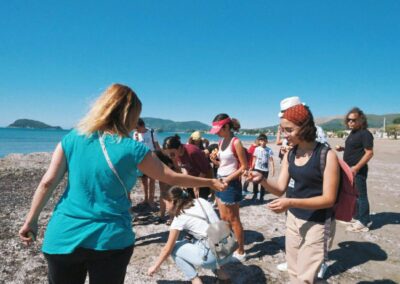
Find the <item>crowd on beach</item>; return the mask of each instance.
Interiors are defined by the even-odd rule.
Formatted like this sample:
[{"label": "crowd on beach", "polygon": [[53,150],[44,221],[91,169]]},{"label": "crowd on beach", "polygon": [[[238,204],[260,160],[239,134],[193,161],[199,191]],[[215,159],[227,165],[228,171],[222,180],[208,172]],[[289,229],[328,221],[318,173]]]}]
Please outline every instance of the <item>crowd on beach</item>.
[{"label": "crowd on beach", "polygon": [[[84,283],[88,274],[90,283],[124,283],[127,266],[134,251],[135,236],[131,222],[143,209],[156,211],[153,222],[157,224],[166,223],[169,227],[168,239],[155,262],[148,270],[148,275],[154,276],[170,255],[185,278],[193,283],[203,283],[197,272],[199,267],[213,270],[218,283],[230,283],[230,276],[224,269],[224,265],[231,262],[246,262],[244,226],[240,218],[240,203],[248,193],[254,203],[265,204],[264,197],[267,192],[279,197],[266,204],[266,210],[286,214],[286,230],[285,239],[286,261],[277,267],[288,272],[291,283],[314,283],[318,276],[322,278],[327,268],[327,253],[335,234],[335,208],[344,185],[342,164],[335,151],[344,151],[343,157],[359,195],[354,198],[356,210],[347,223],[347,230],[355,233],[368,232],[371,223],[367,191],[368,161],[373,157],[373,136],[368,130],[366,117],[360,108],[353,108],[345,115],[345,123],[351,131],[344,145],[337,145],[332,149],[325,138],[323,130],[315,124],[311,110],[297,96],[281,100],[279,116],[280,124],[276,143],[281,146],[277,158],[269,146],[268,136],[260,134],[247,150],[235,134],[240,128],[239,121],[225,113],[214,116],[210,133],[219,136],[219,143],[211,143],[196,130],[186,142],[177,135],[168,137],[161,143],[153,129],[147,127],[140,117],[142,105],[140,99],[130,87],[114,83],[99,97],[85,117],[79,123],[57,146],[48,169],[37,188],[25,222],[18,234],[27,246],[34,241],[38,231],[38,220],[40,213],[64,175],[68,173],[68,182],[47,226],[42,249],[48,264],[48,283]],[[132,204],[132,190],[139,179],[144,192],[144,200],[138,204]],[[225,225],[229,232],[216,247],[210,240],[220,234]],[[159,210],[155,199],[156,183],[159,183]],[[281,164],[279,173],[274,172],[277,161]],[[229,250],[224,255],[220,247]]]}]

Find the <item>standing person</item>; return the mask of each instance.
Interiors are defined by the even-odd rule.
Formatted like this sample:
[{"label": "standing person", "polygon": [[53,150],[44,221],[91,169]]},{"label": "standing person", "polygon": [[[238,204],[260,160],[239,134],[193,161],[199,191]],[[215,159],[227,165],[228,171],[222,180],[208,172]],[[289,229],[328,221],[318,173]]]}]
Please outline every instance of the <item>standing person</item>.
[{"label": "standing person", "polygon": [[241,142],[238,138],[234,136],[233,131],[238,131],[240,128],[239,120],[231,118],[226,114],[223,113],[218,115],[214,118],[210,132],[212,134],[216,134],[223,139],[219,142],[219,149],[218,153],[219,165],[217,173],[219,178],[222,178],[228,185],[228,189],[223,192],[223,194],[216,192],[217,201],[221,219],[228,222],[232,228],[233,231],[238,242],[239,248],[232,256],[239,261],[245,261],[247,256],[244,250],[244,233],[239,213],[240,203],[242,199],[242,187],[240,177],[247,167],[247,163],[246,154]]},{"label": "standing person", "polygon": [[370,210],[367,191],[368,163],[373,156],[373,135],[368,130],[367,118],[362,110],[356,107],[350,110],[347,114],[345,120],[347,126],[351,131],[345,142],[345,147],[340,146],[336,146],[336,151],[344,151],[343,160],[350,166],[355,177],[355,183],[359,193],[357,201],[357,215],[355,216],[355,220],[347,229],[348,231],[357,232],[365,232],[369,231],[370,215]]},{"label": "standing person", "polygon": [[187,143],[189,144],[196,145],[200,149],[204,151],[205,150],[206,150],[209,145],[209,140],[201,136],[201,132],[199,131],[194,131],[189,138]]},{"label": "standing person", "polygon": [[[247,157],[249,157],[248,161],[247,161],[249,166],[251,166],[253,163],[253,158],[255,149],[259,146],[259,142],[258,139],[255,139],[255,140],[250,146],[247,150]],[[245,180],[243,184],[243,193],[245,194],[249,194],[248,187],[250,183],[248,180]],[[254,182],[253,184],[253,189],[254,187]]]},{"label": "standing person", "polygon": [[[171,255],[179,269],[183,272],[187,280],[195,284],[201,284],[202,280],[198,276],[196,269],[200,267],[213,270],[216,274],[219,280],[228,280],[229,276],[224,271],[222,267],[217,270],[217,260],[209,246],[207,240],[207,230],[209,225],[206,220],[209,219],[210,223],[216,223],[219,219],[211,204],[201,198],[197,199],[193,199],[185,190],[177,187],[172,187],[168,192],[165,198],[168,212],[174,217],[171,225],[167,242],[153,266],[148,269],[148,274],[151,276],[158,271],[163,262]],[[181,231],[185,231],[191,235],[194,239],[188,240],[189,239],[177,240]],[[228,257],[223,261],[229,261]],[[218,263],[219,266],[225,263]]]},{"label": "standing person", "polygon": [[[249,173],[249,180],[257,181],[269,191],[278,196],[282,196],[286,191],[286,197],[279,198],[269,203],[267,207],[276,213],[287,212],[286,227],[286,258],[291,283],[314,283],[321,265],[323,261],[328,244],[326,240],[330,237],[333,239],[335,228],[335,222],[332,216],[332,208],[336,200],[339,182],[339,167],[336,154],[324,145],[315,141],[316,137],[316,130],[312,114],[306,106],[299,104],[285,110],[280,121],[281,128],[292,148],[284,157],[279,177],[277,181],[263,178],[262,174],[254,171]],[[324,172],[321,172],[321,153],[324,149],[326,159]]]},{"label": "standing person", "polygon": [[[163,145],[164,150],[179,168],[183,168],[187,173],[192,176],[205,177],[212,177],[212,170],[207,158],[204,152],[194,145],[188,144],[182,144],[178,135],[165,138]],[[210,188],[206,187],[199,188],[193,188],[187,189],[193,198],[197,198],[200,197],[207,200],[210,193]]]},{"label": "standing person", "polygon": [[[271,176],[274,176],[275,169],[274,165],[273,154],[272,150],[267,146],[268,141],[268,137],[264,134],[260,134],[257,139],[259,141],[259,145],[254,151],[252,164],[250,168],[252,170],[254,170],[262,174],[263,178],[267,179],[271,168]],[[253,195],[252,200],[257,200],[258,190],[259,183],[253,183]],[[265,188],[260,184],[261,189],[260,190],[260,196],[259,198],[260,202],[264,202]]]},{"label": "standing person", "polygon": [[[137,125],[136,130],[133,134],[133,139],[140,142],[144,144],[152,151],[157,151],[161,150],[160,146],[158,142],[157,136],[153,129],[147,128],[143,119],[139,118]],[[150,206],[150,208],[155,208],[154,196],[155,198],[155,180],[149,177],[142,173],[141,179],[143,187],[144,193],[145,198],[142,204]]]},{"label": "standing person", "polygon": [[48,282],[54,284],[72,283],[76,284],[85,283],[87,273],[91,284],[123,283],[127,266],[133,252],[135,236],[131,226],[132,218],[129,212],[130,206],[129,189],[135,184],[137,168],[146,174],[165,183],[186,186],[207,186],[220,190],[227,186],[218,180],[192,177],[176,173],[165,166],[153,155],[145,145],[132,139],[130,133],[135,127],[141,111],[141,102],[135,93],[129,87],[119,84],[113,84],[98,98],[89,112],[80,122],[77,128],[68,133],[57,146],[48,169],[35,192],[31,206],[24,223],[19,232],[20,239],[27,245],[33,242],[38,231],[38,217],[55,189],[66,173],[68,173],[68,182],[64,192],[53,212],[45,233],[42,250],[48,263]]}]

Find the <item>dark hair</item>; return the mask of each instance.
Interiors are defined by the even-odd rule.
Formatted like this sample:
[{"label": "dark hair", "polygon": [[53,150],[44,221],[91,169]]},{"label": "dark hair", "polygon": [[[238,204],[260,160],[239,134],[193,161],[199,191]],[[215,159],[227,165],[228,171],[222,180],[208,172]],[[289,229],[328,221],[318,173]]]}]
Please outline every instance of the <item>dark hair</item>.
[{"label": "dark hair", "polygon": [[308,106],[305,106],[308,112],[308,117],[303,123],[300,127],[300,129],[298,133],[298,138],[303,141],[312,142],[316,140],[317,136],[316,131],[317,133],[317,131],[313,117],[313,116]]},{"label": "dark hair", "polygon": [[[230,129],[237,132],[240,128],[241,126],[239,120],[235,119],[236,118],[231,118],[231,122],[229,124]],[[220,113],[222,114],[218,114],[213,120],[213,122],[215,122],[223,120],[230,117],[226,114],[224,113]]]},{"label": "dark hair", "polygon": [[257,140],[263,140],[268,141],[268,138],[266,134],[262,133],[257,137]]},{"label": "dark hair", "polygon": [[346,127],[348,128],[348,119],[347,121],[348,116],[352,113],[358,114],[359,116],[359,118],[358,119],[361,124],[361,128],[364,129],[368,128],[367,118],[363,111],[359,108],[357,107],[353,107],[346,115],[344,121]]},{"label": "dark hair", "polygon": [[173,206],[170,213],[175,217],[176,217],[183,213],[185,209],[187,209],[193,206],[194,206],[193,198],[191,196],[187,191],[182,188],[178,187],[173,187],[168,190],[168,191],[163,198],[173,203]]},{"label": "dark hair", "polygon": [[170,136],[164,139],[163,145],[163,149],[167,150],[170,149],[178,149],[182,144],[180,140],[181,139],[179,135],[175,134],[174,136]]},{"label": "dark hair", "polygon": [[218,147],[220,146],[216,143],[212,143],[214,144],[210,144],[207,148],[207,149],[210,153],[216,149],[220,148]]},{"label": "dark hair", "polygon": [[137,126],[144,127],[145,125],[145,123],[143,119],[141,118],[139,118],[137,124]]}]

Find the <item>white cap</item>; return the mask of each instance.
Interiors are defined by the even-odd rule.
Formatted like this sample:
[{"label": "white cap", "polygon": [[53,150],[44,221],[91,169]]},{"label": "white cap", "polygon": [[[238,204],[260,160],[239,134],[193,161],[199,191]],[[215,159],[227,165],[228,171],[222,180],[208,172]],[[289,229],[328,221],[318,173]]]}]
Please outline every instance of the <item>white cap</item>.
[{"label": "white cap", "polygon": [[295,97],[290,97],[283,99],[280,103],[280,114],[279,112],[278,116],[281,117],[283,116],[283,112],[289,108],[299,104],[302,104],[299,97],[297,96],[293,96]]}]

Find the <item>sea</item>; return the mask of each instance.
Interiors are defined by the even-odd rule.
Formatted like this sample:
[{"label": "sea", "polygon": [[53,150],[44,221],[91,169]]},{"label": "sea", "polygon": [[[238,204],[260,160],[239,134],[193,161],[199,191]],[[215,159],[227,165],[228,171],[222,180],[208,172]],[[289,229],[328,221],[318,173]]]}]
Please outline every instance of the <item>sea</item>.
[{"label": "sea", "polygon": [[[12,153],[20,153],[24,154],[36,152],[53,152],[57,144],[70,130],[52,130],[36,129],[14,128],[0,128],[0,158]],[[157,136],[160,143],[167,137],[177,134],[181,137],[182,142],[186,142],[191,134],[189,133],[159,132]],[[243,141],[254,141],[257,136],[251,135],[236,135]],[[203,137],[212,142],[218,141],[219,136],[208,134],[203,134]],[[270,141],[274,141],[275,137],[269,137]]]}]

